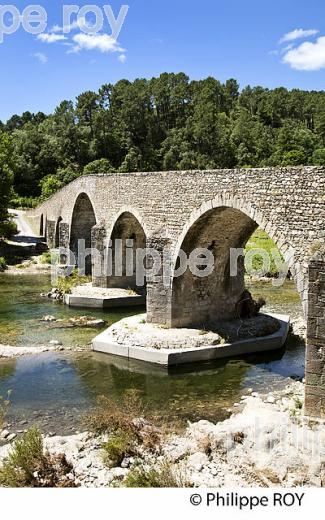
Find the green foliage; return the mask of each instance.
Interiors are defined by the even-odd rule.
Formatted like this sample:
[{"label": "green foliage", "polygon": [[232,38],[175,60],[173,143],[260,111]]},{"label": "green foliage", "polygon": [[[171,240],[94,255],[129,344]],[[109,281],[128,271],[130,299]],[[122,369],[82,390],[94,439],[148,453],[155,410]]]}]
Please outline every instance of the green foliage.
[{"label": "green foliage", "polygon": [[85,167],[83,173],[86,175],[94,174],[107,173],[114,171],[114,169],[111,164],[107,159],[100,159],[91,162],[87,165]]},{"label": "green foliage", "polygon": [[0,486],[13,488],[32,487],[72,487],[73,485],[67,476],[71,471],[71,467],[67,462],[63,455],[54,457],[44,452],[43,439],[41,434],[37,428],[33,427],[26,432],[21,440],[15,441],[13,448],[5,459],[0,470]]},{"label": "green foliage", "polygon": [[10,208],[15,209],[25,209],[34,208],[38,205],[40,201],[37,197],[30,197],[18,196],[17,194],[13,193],[9,205],[10,203]]},{"label": "green foliage", "polygon": [[124,486],[128,488],[173,488],[186,487],[186,483],[182,475],[169,463],[166,462],[155,468],[153,467],[146,470],[143,466],[139,466],[131,470],[124,481]]},{"label": "green foliage", "polygon": [[135,418],[142,417],[144,412],[139,393],[135,390],[131,390],[126,392],[122,398],[122,403],[117,403],[111,398],[104,396],[98,397],[96,408],[90,413],[88,415],[86,419],[87,424],[90,428],[98,433],[111,433],[120,432],[129,433],[131,437],[136,430],[133,421]]},{"label": "green foliage", "polygon": [[319,166],[324,166],[325,164],[325,148],[319,148],[321,149],[316,149],[313,154],[313,158],[312,161],[314,165]]},{"label": "green foliage", "polygon": [[41,191],[41,199],[44,200],[50,197],[63,186],[63,183],[54,175],[49,175],[40,181]]},{"label": "green foliage", "polygon": [[131,456],[137,453],[138,437],[135,432],[130,429],[125,430],[127,431],[118,430],[111,434],[107,442],[102,446],[104,453],[104,462],[110,467],[115,467],[120,465],[126,456]]},{"label": "green foliage", "polygon": [[77,286],[82,285],[92,280],[87,276],[81,276],[78,271],[79,270],[74,270],[72,274],[69,276],[63,276],[59,277],[57,283],[57,287],[61,293],[62,294],[68,294],[71,292],[72,288]]},{"label": "green foliage", "polygon": [[183,73],[164,73],[154,79],[119,80],[115,85],[105,84],[96,92],[88,91],[80,94],[75,103],[65,99],[51,115],[25,113],[13,116],[2,128],[0,143],[0,193],[2,193],[1,185],[5,187],[6,208],[13,180],[16,195],[12,198],[15,205],[29,206],[33,202],[28,198],[49,197],[58,189],[83,174],[95,173],[140,171],[275,166],[293,166],[305,164],[324,164],[325,130],[325,92],[280,89],[271,90],[258,86],[244,88],[240,93],[237,81],[229,78],[224,84],[212,77],[193,82]]},{"label": "green foliage", "polygon": [[18,229],[16,224],[12,219],[10,216],[1,224],[0,223],[1,237],[6,238],[10,238],[18,233]]},{"label": "green foliage", "polygon": [[0,257],[0,272],[5,270],[7,267],[7,263],[5,258],[4,257]]},{"label": "green foliage", "polygon": [[11,234],[10,219],[8,212],[9,201],[11,196],[13,180],[12,161],[12,155],[13,151],[12,146],[12,138],[6,133],[0,133],[0,237],[6,237]]},{"label": "green foliage", "polygon": [[8,392],[7,397],[7,398],[2,397],[4,396],[0,396],[0,430],[2,430],[4,425],[4,423],[10,404],[10,398],[11,392]]},{"label": "green foliage", "polygon": [[44,251],[46,252],[42,254],[39,261],[40,261],[41,264],[52,264],[52,258],[55,264],[55,258],[53,259],[53,253],[54,252],[48,251]]},{"label": "green foliage", "polygon": [[[280,258],[283,263],[284,259],[273,240],[262,229],[258,229],[251,237],[246,246],[245,250],[245,254],[255,249],[262,249],[268,253],[270,260],[270,268],[268,273],[265,273],[265,276],[274,277],[279,276],[279,271],[274,260],[274,256],[272,254],[273,251],[276,251]],[[253,259],[253,263],[252,266],[255,271],[259,271],[263,266],[263,260],[260,255],[256,254]]]}]

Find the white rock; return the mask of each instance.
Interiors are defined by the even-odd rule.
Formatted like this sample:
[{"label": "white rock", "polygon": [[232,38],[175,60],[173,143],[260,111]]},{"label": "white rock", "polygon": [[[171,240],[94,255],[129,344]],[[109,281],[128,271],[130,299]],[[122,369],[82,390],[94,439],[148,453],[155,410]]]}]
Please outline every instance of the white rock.
[{"label": "white rock", "polygon": [[110,473],[114,480],[115,479],[123,479],[129,472],[129,470],[125,468],[122,468],[118,467],[110,470]]},{"label": "white rock", "polygon": [[55,346],[62,346],[62,342],[61,342],[57,340],[51,340],[49,343],[50,345]]},{"label": "white rock", "polygon": [[13,433],[9,435],[6,440],[9,442],[10,442],[16,438],[17,436],[17,434],[15,433]]},{"label": "white rock", "polygon": [[207,455],[203,453],[199,452],[195,453],[189,457],[187,462],[187,466],[192,469],[199,472],[202,471],[203,467],[209,464],[209,459]]},{"label": "white rock", "polygon": [[10,432],[8,430],[4,429],[1,433],[0,438],[3,439],[7,439],[10,434]]}]

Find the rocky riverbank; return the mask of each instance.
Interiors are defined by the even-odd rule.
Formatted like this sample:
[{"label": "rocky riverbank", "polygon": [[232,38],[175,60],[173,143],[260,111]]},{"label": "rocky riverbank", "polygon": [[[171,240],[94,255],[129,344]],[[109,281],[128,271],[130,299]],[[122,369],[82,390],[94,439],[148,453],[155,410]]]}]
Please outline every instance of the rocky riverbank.
[{"label": "rocky riverbank", "polygon": [[86,350],[90,350],[90,345],[85,346],[71,347],[64,346],[60,341],[56,340],[50,340],[49,345],[31,346],[18,346],[4,345],[0,344],[0,358],[17,358],[28,355],[36,355],[49,352],[82,352]]},{"label": "rocky riverbank", "polygon": [[[96,436],[88,432],[64,437],[45,437],[44,443],[47,450],[54,455],[64,453],[72,468],[68,478],[77,486],[92,487],[123,486],[139,468],[145,473],[154,470],[159,473],[162,464],[172,474],[177,475],[181,484],[191,487],[204,486],[208,487],[241,486],[251,487],[294,486],[325,486],[325,426],[302,417],[303,387],[301,383],[294,382],[284,390],[265,395],[258,395],[251,390],[242,396],[241,402],[235,404],[229,419],[215,424],[203,420],[189,425],[184,432],[170,434],[154,426],[145,420],[135,420],[139,435],[148,440],[142,444],[136,455],[126,457],[113,467],[109,467],[104,461],[103,443],[107,442],[108,435]],[[0,449],[0,462],[7,455],[12,446],[8,443]]]}]

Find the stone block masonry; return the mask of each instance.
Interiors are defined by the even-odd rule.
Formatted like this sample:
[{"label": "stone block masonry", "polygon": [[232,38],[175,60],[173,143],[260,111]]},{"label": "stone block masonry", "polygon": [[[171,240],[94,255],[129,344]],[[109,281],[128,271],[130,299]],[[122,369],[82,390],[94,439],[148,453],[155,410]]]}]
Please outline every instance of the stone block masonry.
[{"label": "stone block masonry", "polygon": [[[288,264],[302,301],[304,312],[308,320],[308,343],[306,373],[306,414],[323,416],[325,395],[324,341],[324,271],[322,262],[313,260],[315,252],[325,244],[325,167],[289,167],[274,168],[203,171],[106,174],[79,177],[29,214],[38,230],[47,221],[47,240],[51,247],[55,238],[55,230],[60,219],[60,228],[65,229],[64,238],[60,232],[60,245],[66,246],[68,238],[71,249],[75,252],[78,239],[85,239],[86,246],[92,243],[102,252],[105,241],[113,238],[132,239],[138,244],[154,245],[161,256],[162,262],[171,266],[169,284],[161,273],[147,279],[147,309],[149,322],[170,327],[199,326],[204,328],[220,318],[231,318],[235,312],[235,305],[243,288],[243,270],[240,264],[237,276],[229,278],[229,248],[242,248],[257,225],[265,230],[278,246]],[[179,278],[174,277],[180,248],[188,253],[199,247],[207,248],[213,253],[216,267],[215,273],[203,280],[187,272]],[[101,287],[118,286],[119,280],[103,276],[96,276],[94,266],[97,260],[92,259],[94,285]],[[127,279],[121,276],[121,288],[135,282],[131,278]],[[167,259],[162,254],[167,251]]]},{"label": "stone block masonry", "polygon": [[309,298],[307,328],[306,378],[306,391],[305,408],[308,415],[319,417],[325,420],[325,261],[314,260],[310,263],[309,272]]}]

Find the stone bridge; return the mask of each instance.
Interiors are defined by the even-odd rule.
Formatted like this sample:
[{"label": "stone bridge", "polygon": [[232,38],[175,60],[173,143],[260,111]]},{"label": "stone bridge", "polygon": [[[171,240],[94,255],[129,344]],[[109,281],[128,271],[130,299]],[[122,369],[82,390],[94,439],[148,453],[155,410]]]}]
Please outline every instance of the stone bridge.
[{"label": "stone bridge", "polygon": [[[30,213],[29,217],[41,235],[45,236],[50,247],[68,247],[76,253],[79,239],[84,239],[87,247],[91,246],[103,252],[108,240],[119,238],[123,240],[132,239],[138,247],[155,248],[163,258],[163,266],[168,265],[169,280],[167,285],[163,269],[147,279],[147,305],[148,321],[169,327],[192,326],[207,326],[217,319],[234,318],[235,306],[244,288],[243,263],[240,259],[237,276],[230,276],[230,248],[242,248],[258,225],[265,230],[274,241],[287,261],[301,299],[308,326],[308,342],[306,364],[306,414],[325,418],[325,258],[324,254],[325,232],[325,169],[315,167],[232,170],[106,174],[80,177]],[[195,248],[208,248],[215,257],[215,270],[210,276],[203,278],[192,275],[189,270],[180,277],[174,277],[180,248],[188,254]],[[93,284],[105,287],[135,287],[135,276],[126,273],[122,276],[93,276]],[[94,266],[100,260],[93,258],[86,267],[89,271]]]}]

